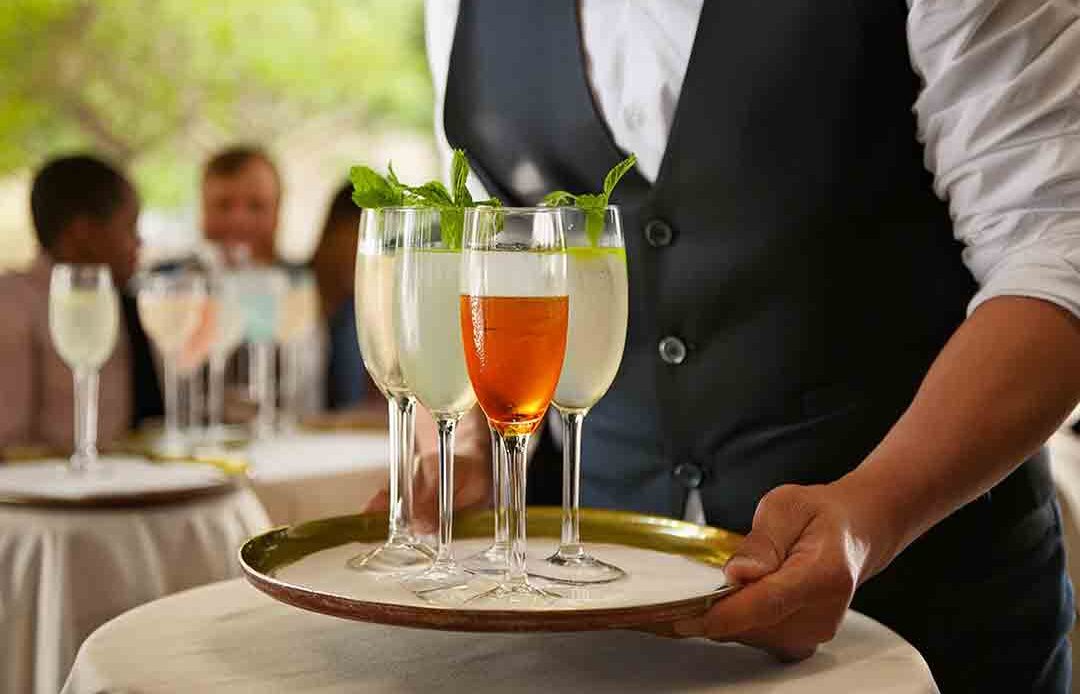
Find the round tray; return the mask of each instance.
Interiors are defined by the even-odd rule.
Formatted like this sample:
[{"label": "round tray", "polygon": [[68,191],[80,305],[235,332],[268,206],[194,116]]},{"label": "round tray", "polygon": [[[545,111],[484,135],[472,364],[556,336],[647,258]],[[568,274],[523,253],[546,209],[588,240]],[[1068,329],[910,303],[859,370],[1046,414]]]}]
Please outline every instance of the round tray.
[{"label": "round tray", "polygon": [[[315,554],[354,543],[377,543],[386,538],[387,522],[385,514],[365,514],[337,517],[276,529],[250,539],[239,551],[239,560],[249,583],[278,601],[315,612],[353,620],[431,629],[491,632],[554,631],[579,631],[627,628],[665,623],[702,614],[719,598],[731,591],[719,570],[741,540],[741,536],[731,532],[660,517],[618,511],[583,509],[581,515],[582,541],[591,544],[601,543],[653,551],[697,561],[716,571],[717,582],[699,593],[674,599],[651,599],[640,604],[614,607],[586,605],[555,609],[488,609],[384,601],[358,590],[351,594],[287,580],[279,575]],[[530,542],[546,538],[549,542],[560,537],[561,508],[531,506],[528,511],[528,535]],[[491,511],[457,513],[454,525],[455,540],[490,538],[493,520]]]}]

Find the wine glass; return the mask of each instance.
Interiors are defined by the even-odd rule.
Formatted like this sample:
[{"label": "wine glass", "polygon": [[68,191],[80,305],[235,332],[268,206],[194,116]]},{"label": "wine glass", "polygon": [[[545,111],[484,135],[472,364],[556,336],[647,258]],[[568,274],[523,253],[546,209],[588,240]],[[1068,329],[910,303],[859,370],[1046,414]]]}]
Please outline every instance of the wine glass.
[{"label": "wine glass", "polygon": [[82,473],[98,468],[97,434],[98,372],[115,348],[119,319],[118,302],[108,266],[92,264],[56,264],[51,272],[49,298],[49,325],[51,338],[57,353],[74,374],[75,444],[67,469],[73,473]]},{"label": "wine glass", "polygon": [[200,308],[196,326],[191,335],[182,348],[178,361],[178,371],[183,383],[186,396],[185,408],[187,412],[185,428],[186,439],[193,445],[198,444],[203,435],[202,424],[205,401],[204,388],[204,368],[208,361],[211,348],[216,335],[217,305],[212,294],[209,290]]},{"label": "wine glass", "polygon": [[[460,211],[441,213],[433,209],[385,209],[383,214],[389,227],[405,229],[399,251],[396,335],[402,374],[416,398],[433,415],[438,431],[439,483],[438,492],[438,536],[434,563],[425,571],[405,578],[402,585],[418,594],[465,586],[471,577],[455,560],[451,548],[452,536],[455,427],[462,416],[474,406],[476,401],[465,365],[460,316],[461,257]],[[456,235],[440,224],[441,216],[459,214]]]},{"label": "wine glass", "polygon": [[566,280],[566,252],[563,234],[563,208],[477,208],[466,209],[462,275],[461,318],[467,370],[479,403],[491,425],[500,434],[507,460],[510,540],[509,561],[497,587],[471,600],[501,605],[539,605],[557,597],[530,584],[526,574],[526,519],[525,498],[526,462],[529,438],[542,420],[555,391],[565,354],[569,303]]},{"label": "wine glass", "polygon": [[278,324],[277,339],[281,347],[283,360],[282,369],[282,409],[279,419],[279,428],[285,432],[295,431],[301,409],[300,390],[303,351],[305,347],[305,340],[313,331],[317,323],[319,311],[319,300],[313,273],[305,268],[293,268],[288,273],[288,288],[284,295]]},{"label": "wine glass", "polygon": [[163,438],[159,445],[161,452],[170,455],[183,455],[187,449],[179,429],[178,362],[185,346],[199,325],[206,297],[206,283],[201,275],[182,270],[152,272],[138,281],[137,304],[139,317],[148,336],[157,349],[164,363],[165,399],[165,425]]},{"label": "wine glass", "polygon": [[209,302],[213,304],[215,316],[213,338],[210,346],[208,386],[208,437],[213,443],[220,444],[227,439],[224,425],[225,373],[228,358],[240,345],[245,335],[246,319],[240,297],[240,286],[232,272],[224,271],[212,279]]},{"label": "wine glass", "polygon": [[628,312],[627,264],[618,207],[608,206],[603,217],[590,219],[581,209],[564,208],[564,230],[567,247],[567,280],[570,302],[566,355],[553,403],[561,416],[563,431],[563,485],[561,541],[557,551],[545,561],[530,565],[530,574],[561,582],[575,584],[607,583],[626,576],[623,569],[595,558],[586,551],[580,540],[579,521],[579,501],[581,434],[584,419],[590,408],[603,397],[614,380],[622,358],[626,335]]},{"label": "wine glass", "polygon": [[365,368],[388,402],[390,429],[389,494],[389,527],[387,540],[378,547],[348,560],[347,565],[354,570],[390,575],[427,568],[432,560],[431,550],[414,536],[412,529],[412,485],[415,471],[414,444],[415,399],[408,386],[401,369],[395,324],[396,287],[405,215],[391,214],[389,208],[362,210],[356,260],[355,301],[358,340]]}]

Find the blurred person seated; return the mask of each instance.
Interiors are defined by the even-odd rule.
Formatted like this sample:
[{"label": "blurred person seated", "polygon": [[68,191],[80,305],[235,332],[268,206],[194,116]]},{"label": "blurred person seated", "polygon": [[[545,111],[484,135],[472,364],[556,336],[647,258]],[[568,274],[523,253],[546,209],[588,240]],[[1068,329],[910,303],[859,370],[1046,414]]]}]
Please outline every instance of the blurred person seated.
[{"label": "blurred person seated", "polygon": [[42,252],[27,271],[0,276],[0,380],[3,396],[0,400],[0,449],[16,446],[36,446],[67,451],[73,444],[73,374],[52,347],[48,317],[50,274],[55,263],[107,264],[119,295],[123,324],[113,352],[100,371],[98,427],[101,445],[106,446],[145,419],[162,415],[162,400],[147,338],[139,321],[134,297],[124,291],[135,270],[138,243],[136,227],[140,204],[135,188],[121,173],[101,159],[85,155],[59,157],[46,163],[34,176],[30,198],[32,220]]},{"label": "blurred person seated", "polygon": [[202,181],[202,211],[204,236],[210,242],[218,246],[225,261],[234,263],[241,258],[260,265],[275,263],[275,244],[282,193],[281,178],[275,163],[265,150],[253,145],[232,145],[211,156],[204,167]]},{"label": "blurred person seated", "polygon": [[355,260],[361,211],[352,201],[352,184],[345,184],[335,195],[329,208],[320,239],[311,261],[311,265],[316,279],[327,335],[326,388],[326,408],[333,411],[355,407],[377,397],[377,391],[365,369],[360,355],[355,318]]}]

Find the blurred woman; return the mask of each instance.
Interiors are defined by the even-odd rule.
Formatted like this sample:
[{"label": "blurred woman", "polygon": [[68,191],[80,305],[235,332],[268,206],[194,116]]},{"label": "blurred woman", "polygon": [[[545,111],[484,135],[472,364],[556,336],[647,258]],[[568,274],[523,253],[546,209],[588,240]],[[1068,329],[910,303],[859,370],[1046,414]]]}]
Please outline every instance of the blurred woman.
[{"label": "blurred woman", "polygon": [[332,200],[318,245],[311,261],[317,284],[328,336],[326,405],[328,410],[340,410],[360,405],[377,393],[362,363],[357,337],[355,318],[354,279],[355,259],[361,210],[351,201],[352,185],[347,183],[339,189]]}]

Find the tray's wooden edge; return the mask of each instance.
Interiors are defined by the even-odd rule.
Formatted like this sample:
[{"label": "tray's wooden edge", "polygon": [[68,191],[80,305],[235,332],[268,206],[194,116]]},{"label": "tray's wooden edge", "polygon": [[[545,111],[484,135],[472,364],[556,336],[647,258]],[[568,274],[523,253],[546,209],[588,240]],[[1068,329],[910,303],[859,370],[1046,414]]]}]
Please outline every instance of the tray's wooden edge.
[{"label": "tray's wooden edge", "polygon": [[[237,556],[245,578],[254,587],[277,601],[310,611],[349,620],[371,622],[389,625],[452,631],[485,632],[563,632],[626,629],[666,623],[702,615],[716,600],[730,592],[733,588],[721,589],[707,595],[643,607],[625,607],[578,610],[555,610],[539,612],[499,610],[475,610],[412,606],[370,602],[332,593],[322,593],[274,578],[250,565],[244,554],[257,542],[268,542],[281,535],[290,533],[293,527],[283,526],[251,538],[238,549]],[[630,517],[650,525],[657,524],[677,528],[690,524],[665,518],[618,512],[592,511],[602,515],[610,514],[614,517]],[[728,539],[739,538],[737,534],[713,528],[705,528],[698,531],[715,532]],[[332,522],[359,516],[345,516],[312,523]]]}]

